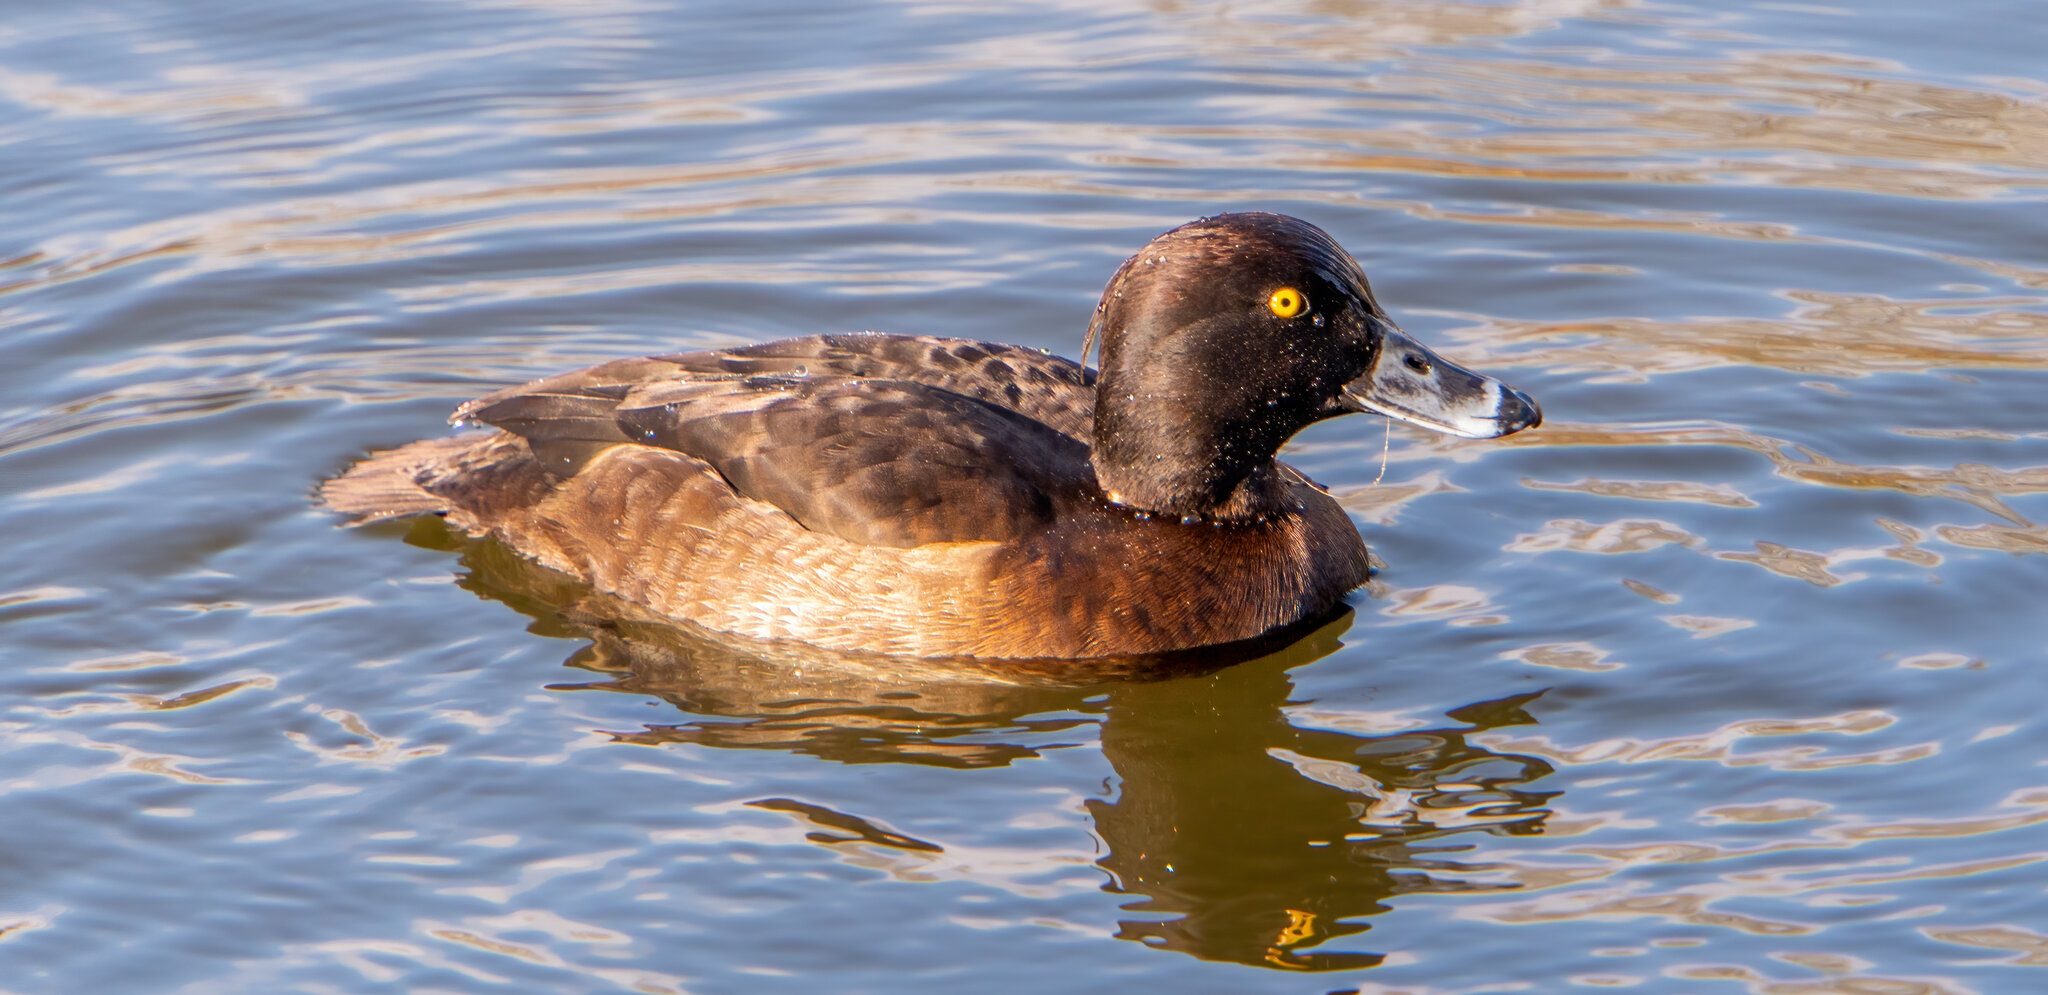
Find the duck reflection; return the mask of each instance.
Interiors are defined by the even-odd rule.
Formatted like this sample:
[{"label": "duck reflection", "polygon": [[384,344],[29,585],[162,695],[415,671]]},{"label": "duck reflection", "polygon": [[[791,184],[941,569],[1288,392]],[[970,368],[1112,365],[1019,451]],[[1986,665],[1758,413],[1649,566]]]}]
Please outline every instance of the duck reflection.
[{"label": "duck reflection", "polygon": [[1534,694],[1477,703],[1450,713],[1459,725],[1374,735],[1300,726],[1284,705],[1292,688],[1287,669],[1334,650],[1338,625],[1285,653],[1201,679],[1120,688],[1112,694],[1101,732],[1103,749],[1121,778],[1118,798],[1088,803],[1108,853],[1098,862],[1114,876],[1114,890],[1137,897],[1123,908],[1144,917],[1122,921],[1119,936],[1208,958],[1299,970],[1355,969],[1379,964],[1379,953],[1322,951],[1325,941],[1369,929],[1362,918],[1386,910],[1385,899],[1398,894],[1498,889],[1501,885],[1474,879],[1490,868],[1455,861],[1456,833],[1538,833],[1551,794],[1525,787],[1552,770],[1541,759],[1493,752],[1470,741],[1473,732],[1534,722],[1522,708]]},{"label": "duck reflection", "polygon": [[[594,677],[555,688],[615,691],[666,698],[690,718],[613,735],[624,742],[786,750],[844,763],[894,762],[958,768],[996,767],[1064,745],[1060,731],[1098,724],[1101,747],[1121,782],[1116,798],[1087,803],[1106,852],[1097,862],[1111,877],[1107,890],[1130,897],[1117,936],[1203,958],[1293,970],[1355,969],[1379,964],[1382,954],[1321,950],[1327,941],[1361,932],[1394,894],[1499,888],[1479,879],[1489,868],[1455,860],[1462,833],[1539,833],[1550,794],[1528,787],[1552,769],[1538,758],[1493,752],[1471,741],[1476,732],[1534,722],[1523,708],[1534,694],[1481,702],[1451,712],[1445,726],[1374,735],[1313,726],[1314,716],[1290,705],[1290,671],[1337,650],[1349,613],[1263,644],[1163,660],[1033,664],[862,660],[796,647],[734,645],[658,620],[525,560],[492,542],[472,542],[429,522],[414,524],[409,542],[462,552],[463,586],[531,615],[538,633],[589,640],[566,661]],[[814,823],[849,821],[846,839],[865,839],[878,829],[827,811],[807,814]],[[775,798],[759,806],[794,811],[805,803]]]}]

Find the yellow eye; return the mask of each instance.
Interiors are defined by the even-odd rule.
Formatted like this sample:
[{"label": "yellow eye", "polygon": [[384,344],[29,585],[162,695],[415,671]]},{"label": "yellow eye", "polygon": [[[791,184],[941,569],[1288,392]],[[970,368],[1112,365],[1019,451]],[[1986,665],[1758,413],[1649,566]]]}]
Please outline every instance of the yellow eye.
[{"label": "yellow eye", "polygon": [[1272,293],[1267,302],[1272,313],[1278,317],[1291,318],[1303,312],[1307,305],[1305,297],[1300,291],[1292,287],[1282,287]]}]

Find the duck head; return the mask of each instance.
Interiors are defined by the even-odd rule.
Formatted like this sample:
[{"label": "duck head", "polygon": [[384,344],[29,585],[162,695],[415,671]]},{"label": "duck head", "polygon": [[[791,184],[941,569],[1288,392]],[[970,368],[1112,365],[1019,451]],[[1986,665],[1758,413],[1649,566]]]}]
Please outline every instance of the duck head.
[{"label": "duck head", "polygon": [[1087,337],[1101,345],[1092,460],[1098,483],[1117,503],[1152,512],[1226,519],[1260,518],[1284,507],[1284,488],[1273,456],[1289,437],[1324,417],[1370,411],[1459,437],[1491,439],[1539,424],[1541,411],[1525,393],[1449,362],[1399,330],[1381,309],[1359,264],[1324,231],[1299,219],[1270,213],[1239,213],[1201,219],[1162,234],[1122,264],[1105,290]]}]

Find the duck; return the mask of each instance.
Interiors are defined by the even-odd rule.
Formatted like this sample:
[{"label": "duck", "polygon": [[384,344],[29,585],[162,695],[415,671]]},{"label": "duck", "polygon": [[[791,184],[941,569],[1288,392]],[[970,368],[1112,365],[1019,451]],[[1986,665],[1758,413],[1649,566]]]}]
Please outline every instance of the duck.
[{"label": "duck", "polygon": [[321,486],[322,501],[354,524],[428,514],[658,615],[722,636],[856,654],[992,661],[1132,658],[1238,644],[1328,615],[1370,577],[1367,545],[1334,497],[1277,456],[1296,432],[1329,418],[1369,412],[1463,438],[1496,438],[1540,424],[1541,411],[1527,393],[1448,361],[1402,331],[1380,306],[1359,263],[1322,228],[1287,215],[1249,211],[1202,218],[1157,235],[1115,269],[1087,326],[1080,362],[1021,345],[872,332],[815,335],[736,347],[621,359],[495,391],[460,405],[449,420],[466,431],[370,454]]}]

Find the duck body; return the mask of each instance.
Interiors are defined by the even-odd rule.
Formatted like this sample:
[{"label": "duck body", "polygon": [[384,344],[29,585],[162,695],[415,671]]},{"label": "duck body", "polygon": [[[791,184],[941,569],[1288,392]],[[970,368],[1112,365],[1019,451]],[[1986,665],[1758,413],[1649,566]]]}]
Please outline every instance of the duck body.
[{"label": "duck body", "polygon": [[[1167,232],[1117,271],[1089,330],[1103,345],[1102,372],[1022,346],[874,333],[806,337],[737,348],[615,361],[496,392],[460,406],[453,420],[490,427],[371,455],[322,487],[325,503],[361,522],[430,512],[625,599],[712,631],[854,653],[1007,659],[1135,657],[1240,641],[1332,610],[1369,575],[1366,547],[1339,504],[1273,454],[1303,424],[1359,408],[1379,366],[1417,348],[1383,320],[1354,262],[1317,228],[1279,215],[1228,215]],[[1536,420],[1526,397],[1429,356],[1441,374],[1474,378],[1470,407],[1492,403],[1506,432]]]}]

